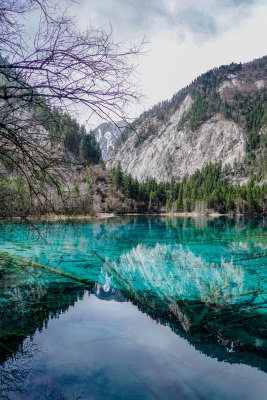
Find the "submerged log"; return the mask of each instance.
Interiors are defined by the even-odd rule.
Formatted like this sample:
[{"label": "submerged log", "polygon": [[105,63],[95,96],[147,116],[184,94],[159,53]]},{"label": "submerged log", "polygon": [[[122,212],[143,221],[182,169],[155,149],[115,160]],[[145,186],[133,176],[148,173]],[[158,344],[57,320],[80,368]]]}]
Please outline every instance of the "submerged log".
[{"label": "submerged log", "polygon": [[[63,276],[67,278],[87,285],[91,285],[95,283],[91,280],[86,278],[83,278],[75,274],[66,271],[60,270],[62,269],[52,267],[48,265],[42,264],[39,262],[26,259],[22,257],[12,255],[8,253],[4,252],[0,252],[0,260],[11,262],[16,268],[21,262],[22,264],[22,267],[27,265],[28,266],[35,267],[35,268],[47,271],[52,272],[58,275]],[[20,268],[21,266],[21,265],[19,265]]]}]

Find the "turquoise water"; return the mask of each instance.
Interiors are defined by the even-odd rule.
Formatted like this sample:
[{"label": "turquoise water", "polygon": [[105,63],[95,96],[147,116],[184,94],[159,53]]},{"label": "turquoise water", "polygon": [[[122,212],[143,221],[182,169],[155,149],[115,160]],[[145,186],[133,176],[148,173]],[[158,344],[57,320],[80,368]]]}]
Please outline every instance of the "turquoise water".
[{"label": "turquoise water", "polygon": [[85,399],[262,399],[266,397],[267,347],[267,233],[265,220],[259,219],[189,219],[150,217],[131,217],[69,224],[1,224],[0,251],[67,271],[89,280],[88,286],[49,272],[41,271],[28,264],[18,266],[13,260],[2,260],[0,274],[1,353],[0,392],[3,398],[18,399],[60,398],[60,393],[67,399],[80,396]]}]

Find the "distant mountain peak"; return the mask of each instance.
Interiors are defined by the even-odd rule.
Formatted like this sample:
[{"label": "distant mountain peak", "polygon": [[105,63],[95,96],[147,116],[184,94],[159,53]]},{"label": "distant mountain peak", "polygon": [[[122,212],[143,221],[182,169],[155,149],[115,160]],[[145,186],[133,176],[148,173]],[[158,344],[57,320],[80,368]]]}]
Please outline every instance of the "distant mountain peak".
[{"label": "distant mountain peak", "polygon": [[115,145],[117,140],[126,126],[127,125],[125,121],[120,121],[116,123],[105,122],[101,124],[94,130],[95,136],[96,139],[99,144],[102,153],[102,157],[104,161],[107,157],[109,151],[113,149]]}]

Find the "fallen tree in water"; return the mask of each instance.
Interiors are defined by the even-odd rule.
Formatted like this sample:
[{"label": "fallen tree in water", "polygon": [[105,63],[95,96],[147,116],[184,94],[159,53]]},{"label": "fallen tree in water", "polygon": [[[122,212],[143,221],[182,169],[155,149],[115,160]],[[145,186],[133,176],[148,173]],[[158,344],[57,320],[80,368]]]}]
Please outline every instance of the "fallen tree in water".
[{"label": "fallen tree in water", "polygon": [[86,285],[92,285],[93,282],[91,280],[84,278],[72,273],[70,273],[61,269],[52,267],[51,266],[42,264],[36,261],[28,260],[27,259],[4,252],[0,252],[0,262],[5,262],[11,264],[13,267],[25,269],[25,267],[30,267],[35,269],[39,269],[54,273],[56,274],[75,281],[78,282],[82,283]]},{"label": "fallen tree in water", "polygon": [[[267,371],[267,315],[263,312],[267,305],[261,279],[255,287],[247,288],[242,284],[243,278],[242,271],[235,267],[231,263],[218,265],[203,265],[200,258],[193,259],[191,252],[173,248],[172,259],[176,259],[175,269],[171,271],[167,267],[166,250],[164,246],[156,249],[157,255],[142,246],[121,257],[121,264],[106,260],[98,252],[90,251],[99,261],[101,274],[108,279],[106,287],[117,288],[126,300],[130,301],[142,311],[163,325],[168,325],[177,334],[184,337],[200,351],[213,357],[231,362],[242,362]],[[43,324],[43,318],[48,318],[58,309],[67,309],[69,304],[73,304],[68,295],[72,292],[71,299],[77,299],[85,290],[94,291],[96,283],[76,274],[70,273],[64,270],[10,255],[6,253],[0,253],[0,259],[2,266],[2,273],[4,277],[16,270],[17,275],[22,271],[21,284],[6,280],[7,295],[4,294],[0,312],[5,318],[10,319],[10,323],[6,323],[7,328],[1,334],[1,345],[9,347],[11,343],[21,343],[27,335]],[[209,279],[204,281],[203,271],[209,274]],[[3,351],[11,355],[13,346],[9,352],[7,348]],[[154,260],[158,259],[162,269]],[[31,278],[27,284],[27,275]],[[26,324],[25,315],[29,316]]]}]

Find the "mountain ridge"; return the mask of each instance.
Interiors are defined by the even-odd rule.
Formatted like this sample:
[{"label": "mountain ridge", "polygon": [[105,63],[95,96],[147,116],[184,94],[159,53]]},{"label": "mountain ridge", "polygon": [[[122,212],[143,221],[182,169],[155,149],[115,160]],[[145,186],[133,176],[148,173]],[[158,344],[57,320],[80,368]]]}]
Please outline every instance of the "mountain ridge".
[{"label": "mountain ridge", "polygon": [[[258,169],[259,181],[266,179],[265,166],[267,169],[266,150],[267,98],[267,56],[244,64],[232,64],[213,69],[195,79],[191,84],[174,95],[172,99],[159,103],[144,113],[132,124],[132,128],[126,129],[107,159],[107,167],[113,167],[120,163],[123,171],[140,180],[154,178],[157,182],[174,180],[179,181],[184,177],[192,174],[210,163],[222,162],[222,164],[233,172],[239,165],[239,176],[232,177],[231,183],[247,183],[252,168],[246,168],[256,163]],[[259,162],[259,157],[263,158],[263,162]]]}]

